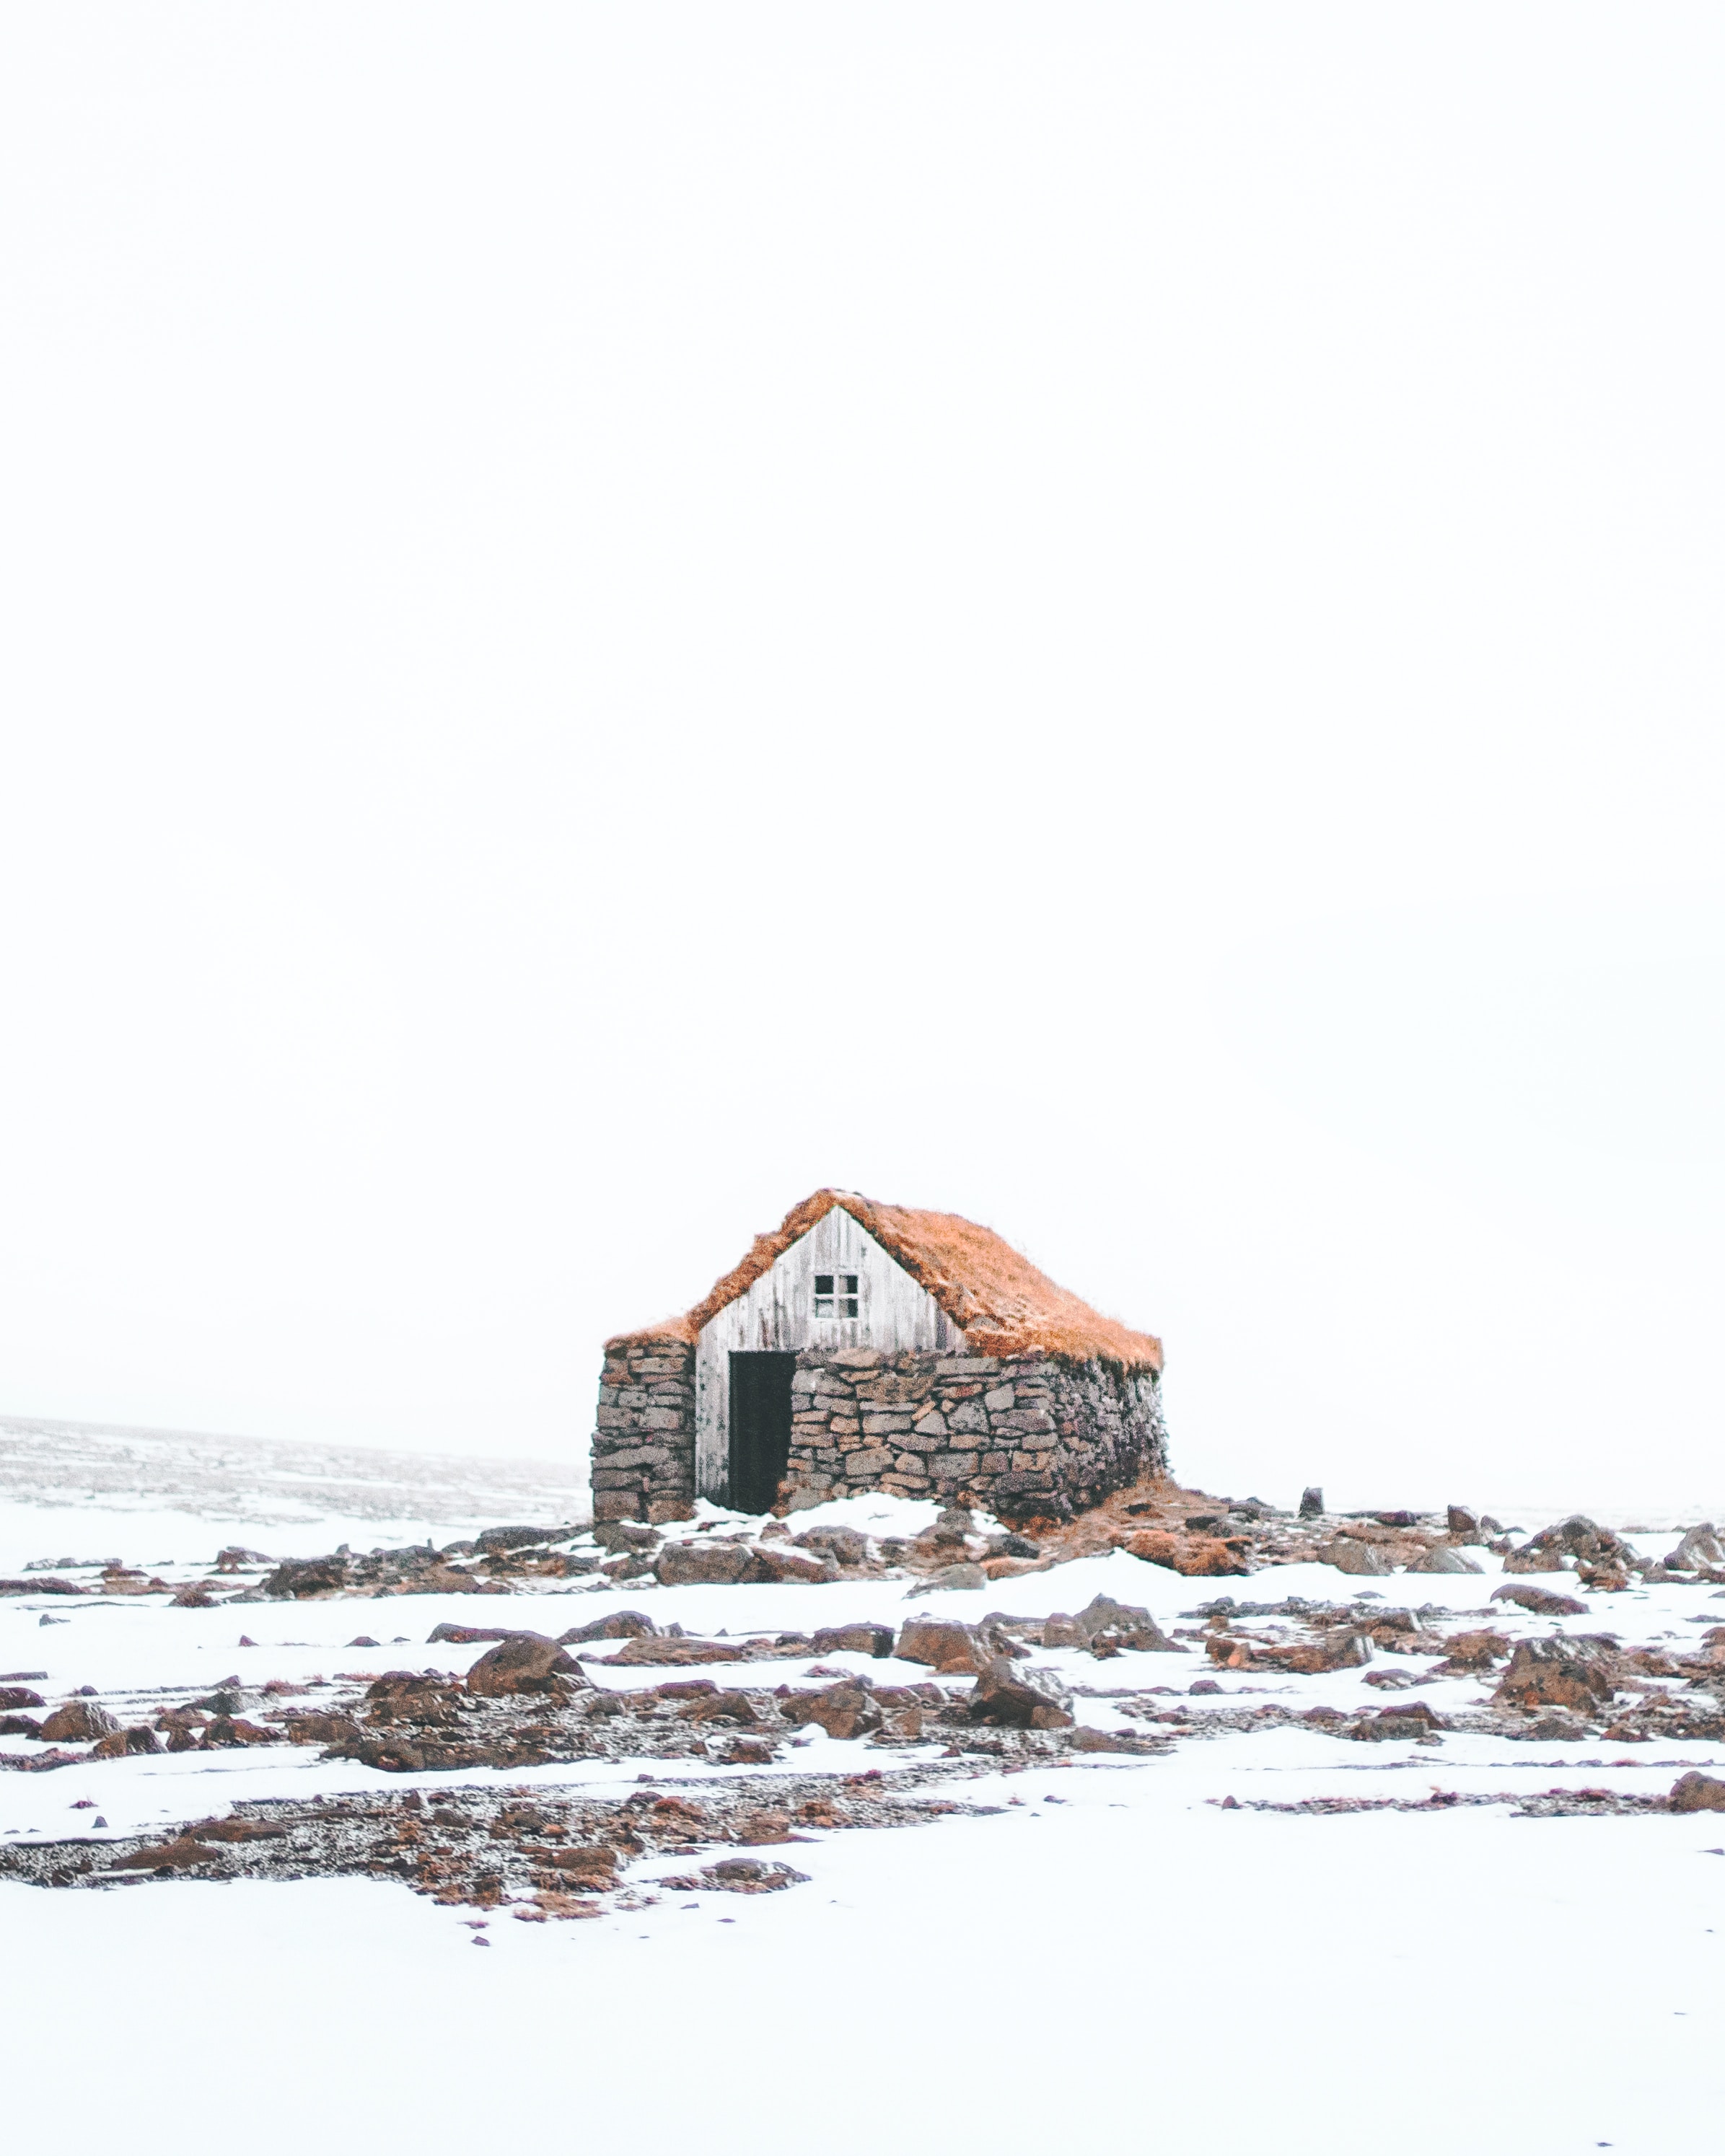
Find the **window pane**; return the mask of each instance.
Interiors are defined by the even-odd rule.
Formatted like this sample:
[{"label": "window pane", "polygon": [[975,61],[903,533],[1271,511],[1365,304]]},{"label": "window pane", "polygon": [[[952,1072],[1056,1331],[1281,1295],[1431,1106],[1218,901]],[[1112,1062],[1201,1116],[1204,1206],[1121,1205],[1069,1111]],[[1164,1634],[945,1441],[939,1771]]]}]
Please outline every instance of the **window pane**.
[{"label": "window pane", "polygon": [[852,1319],[859,1315],[859,1305],[856,1298],[851,1297],[845,1299],[844,1315]]},{"label": "window pane", "polygon": [[859,1289],[859,1276],[853,1273],[844,1276],[844,1292],[853,1296],[857,1295]]},{"label": "window pane", "polygon": [[829,1274],[816,1274],[814,1283],[814,1291],[817,1296],[830,1296],[834,1292],[834,1276]]},{"label": "window pane", "polygon": [[830,1296],[816,1296],[814,1306],[814,1314],[818,1317],[829,1317],[833,1315],[834,1308],[834,1299]]}]

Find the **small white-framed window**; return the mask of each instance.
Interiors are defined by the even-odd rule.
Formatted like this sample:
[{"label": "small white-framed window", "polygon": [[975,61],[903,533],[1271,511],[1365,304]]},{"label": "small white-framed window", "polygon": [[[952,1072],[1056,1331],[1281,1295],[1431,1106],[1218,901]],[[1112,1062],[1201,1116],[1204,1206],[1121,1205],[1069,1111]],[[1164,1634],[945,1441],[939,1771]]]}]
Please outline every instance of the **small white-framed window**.
[{"label": "small white-framed window", "polygon": [[860,1315],[860,1276],[855,1272],[818,1272],[814,1276],[814,1314],[817,1318],[855,1318]]}]

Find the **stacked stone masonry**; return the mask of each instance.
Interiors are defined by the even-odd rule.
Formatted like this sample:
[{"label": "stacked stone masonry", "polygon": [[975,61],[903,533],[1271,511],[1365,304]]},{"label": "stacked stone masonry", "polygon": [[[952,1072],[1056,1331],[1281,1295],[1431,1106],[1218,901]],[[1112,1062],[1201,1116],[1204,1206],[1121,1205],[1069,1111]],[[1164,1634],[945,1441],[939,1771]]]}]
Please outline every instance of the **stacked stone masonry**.
[{"label": "stacked stone masonry", "polygon": [[872,1490],[943,1500],[968,1496],[1003,1517],[1070,1514],[1147,1475],[1166,1472],[1168,1451],[1158,1381],[1151,1373],[1127,1373],[1096,1361],[1074,1364],[1044,1357],[947,1356],[860,1350],[803,1350],[793,1381],[793,1432],[786,1485],[794,1506]]},{"label": "stacked stone masonry", "polygon": [[594,1515],[598,1521],[630,1519],[659,1522],[690,1517],[695,1493],[695,1350],[684,1342],[656,1341],[608,1350],[592,1450],[592,1476]]},{"label": "stacked stone masonry", "polygon": [[[780,1502],[794,1509],[874,1489],[945,1501],[964,1496],[1004,1517],[1067,1517],[1147,1475],[1167,1472],[1168,1447],[1158,1379],[1094,1361],[1074,1364],[1042,1357],[1003,1358],[858,1349],[811,1349],[800,1352],[793,1382],[791,1449]],[[604,1371],[592,1456],[595,1517],[663,1521],[690,1517],[696,1492],[694,1349],[681,1342],[649,1342],[610,1351]]]}]

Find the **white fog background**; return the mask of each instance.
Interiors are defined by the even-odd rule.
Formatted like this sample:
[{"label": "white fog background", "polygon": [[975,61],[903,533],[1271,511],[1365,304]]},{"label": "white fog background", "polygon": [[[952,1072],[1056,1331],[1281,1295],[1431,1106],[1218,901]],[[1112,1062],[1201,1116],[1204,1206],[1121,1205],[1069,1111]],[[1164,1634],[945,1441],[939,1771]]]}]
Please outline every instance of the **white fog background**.
[{"label": "white fog background", "polygon": [[1337,1502],[1722,1507],[1721,536],[1725,19],[1711,6],[352,5],[14,8],[0,23],[0,1414],[554,1458],[585,1445],[602,1337],[691,1303],[796,1200],[824,1183],[988,1221],[1099,1306],[1164,1335],[1176,1466],[1186,1479],[1288,1503],[1311,1479]]}]

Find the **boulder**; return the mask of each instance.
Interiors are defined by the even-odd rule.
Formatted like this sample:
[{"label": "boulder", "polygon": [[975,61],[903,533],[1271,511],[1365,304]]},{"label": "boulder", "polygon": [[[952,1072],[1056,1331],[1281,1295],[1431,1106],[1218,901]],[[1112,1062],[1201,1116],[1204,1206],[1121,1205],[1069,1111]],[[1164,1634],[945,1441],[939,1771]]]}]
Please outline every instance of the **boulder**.
[{"label": "boulder", "polygon": [[1484,1539],[1481,1517],[1471,1508],[1452,1504],[1447,1507],[1446,1525],[1449,1534],[1457,1542],[1476,1543]]},{"label": "boulder", "polygon": [[1399,1702],[1360,1718],[1348,1731],[1348,1737],[1358,1741],[1414,1740],[1442,1729],[1437,1717],[1424,1702]]},{"label": "boulder", "polygon": [[1029,1670],[1002,1656],[990,1660],[979,1673],[965,1708],[973,1722],[1020,1728],[1055,1729],[1072,1727],[1074,1719],[1046,1672]]},{"label": "boulder", "polygon": [[1583,1515],[1575,1515],[1539,1532],[1518,1549],[1505,1553],[1503,1568],[1510,1573],[1550,1572],[1564,1568],[1567,1562],[1625,1570],[1641,1563],[1634,1549],[1620,1537]]},{"label": "boulder", "polygon": [[1186,1577],[1212,1577],[1247,1573],[1249,1563],[1226,1541],[1213,1536],[1189,1533],[1178,1534],[1158,1529],[1141,1529],[1127,1537],[1122,1546],[1132,1557],[1173,1570]]},{"label": "boulder", "polygon": [[1302,1492],[1298,1508],[1298,1517],[1304,1521],[1321,1517],[1324,1512],[1323,1492],[1319,1486],[1308,1486]]},{"label": "boulder", "polygon": [[1678,1813],[1706,1810],[1725,1811],[1725,1781],[1697,1771],[1690,1771],[1681,1775],[1673,1787],[1667,1799],[1671,1810]]},{"label": "boulder", "polygon": [[817,1724],[835,1738],[850,1739],[881,1727],[883,1712],[874,1700],[865,1679],[847,1679],[812,1693],[798,1693],[784,1687],[776,1697],[783,1719],[794,1725]]},{"label": "boulder", "polygon": [[116,1729],[96,1742],[90,1754],[93,1758],[111,1758],[133,1754],[158,1753],[163,1748],[155,1732],[146,1726]]},{"label": "boulder", "polygon": [[1450,1635],[1443,1643],[1447,1660],[1438,1666],[1437,1675],[1470,1674],[1486,1668],[1511,1654],[1511,1643],[1506,1636],[1487,1628]]},{"label": "boulder", "polygon": [[1577,1599],[1532,1584],[1507,1584],[1493,1590],[1490,1599],[1493,1601],[1507,1601],[1538,1615],[1550,1617],[1586,1614],[1586,1605]]},{"label": "boulder", "polygon": [[40,1726],[42,1741],[51,1743],[92,1742],[113,1733],[121,1727],[113,1715],[87,1700],[78,1697],[69,1701],[47,1716]]},{"label": "boulder", "polygon": [[817,1630],[810,1642],[811,1652],[817,1656],[838,1652],[855,1652],[881,1659],[891,1656],[894,1646],[894,1634],[890,1625],[863,1622]]},{"label": "boulder", "polygon": [[481,1697],[494,1697],[527,1693],[556,1693],[592,1687],[592,1681],[558,1644],[546,1638],[523,1635],[499,1643],[480,1656],[466,1674],[468,1691]]},{"label": "boulder", "polygon": [[661,1585],[735,1584],[758,1577],[755,1550],[740,1543],[668,1542],[659,1553],[653,1569]]},{"label": "boulder", "polygon": [[594,1641],[657,1637],[660,1628],[651,1618],[636,1610],[623,1610],[594,1620],[583,1626],[570,1628],[559,1636],[559,1645],[588,1644]]},{"label": "boulder", "polygon": [[41,1695],[27,1686],[0,1686],[0,1710],[11,1711],[30,1707],[42,1707],[45,1703]]},{"label": "boulder", "polygon": [[927,1666],[943,1674],[978,1674],[991,1657],[975,1628],[952,1620],[926,1617],[909,1619],[902,1627],[892,1652],[897,1658]]},{"label": "boulder", "polygon": [[[447,1622],[437,1625],[428,1636],[428,1644],[446,1643],[461,1645],[496,1642],[519,1636],[535,1637],[543,1636],[516,1628],[495,1627],[477,1627]],[[355,1641],[349,1645],[374,1646],[378,1643],[367,1639],[365,1642]]]},{"label": "boulder", "polygon": [[1678,1545],[1663,1561],[1667,1569],[1686,1570],[1707,1570],[1725,1568],[1725,1551],[1713,1523],[1707,1521],[1687,1531]]},{"label": "boulder", "polygon": [[1561,1707],[1586,1715],[1611,1703],[1614,1688],[1594,1644],[1555,1638],[1543,1640],[1522,1640],[1516,1645],[1509,1666],[1493,1696],[1493,1703],[1531,1710],[1543,1707]]},{"label": "boulder", "polygon": [[742,1641],[702,1640],[680,1636],[631,1637],[614,1656],[598,1658],[610,1666],[689,1666],[708,1663],[734,1662],[747,1658],[747,1645]]},{"label": "boulder", "polygon": [[826,1584],[839,1579],[839,1565],[833,1557],[791,1545],[764,1543],[755,1547],[752,1553],[757,1573],[772,1580],[805,1584]]},{"label": "boulder", "polygon": [[1146,1608],[1126,1604],[1100,1593],[1071,1621],[1083,1645],[1091,1650],[1177,1652],[1183,1650],[1163,1634]]},{"label": "boulder", "polygon": [[1460,1549],[1449,1545],[1437,1544],[1427,1548],[1420,1558],[1407,1565],[1409,1573],[1431,1574],[1478,1574],[1483,1570],[1480,1564],[1463,1555]]},{"label": "boulder", "polygon": [[796,1546],[831,1558],[838,1565],[855,1567],[868,1563],[868,1538],[858,1530],[842,1527],[824,1527],[809,1529],[794,1537]]},{"label": "boulder", "polygon": [[506,1526],[484,1529],[476,1538],[476,1547],[482,1553],[502,1553],[538,1546],[552,1541],[567,1538],[571,1531],[568,1527],[536,1527],[526,1526]]},{"label": "boulder", "polygon": [[1393,1565],[1374,1544],[1350,1537],[1339,1536],[1318,1551],[1318,1561],[1332,1565],[1341,1573],[1354,1576],[1386,1576],[1393,1571]]},{"label": "boulder", "polygon": [[261,1583],[261,1593],[266,1599],[307,1599],[340,1593],[347,1584],[348,1564],[345,1557],[339,1553],[311,1559],[285,1561]]},{"label": "boulder", "polygon": [[39,1740],[40,1723],[27,1715],[13,1713],[0,1714],[0,1736],[15,1736]]},{"label": "boulder", "polygon": [[980,1563],[966,1561],[945,1566],[925,1576],[920,1584],[910,1592],[915,1596],[937,1591],[964,1590],[984,1588],[989,1584],[988,1576]]}]

